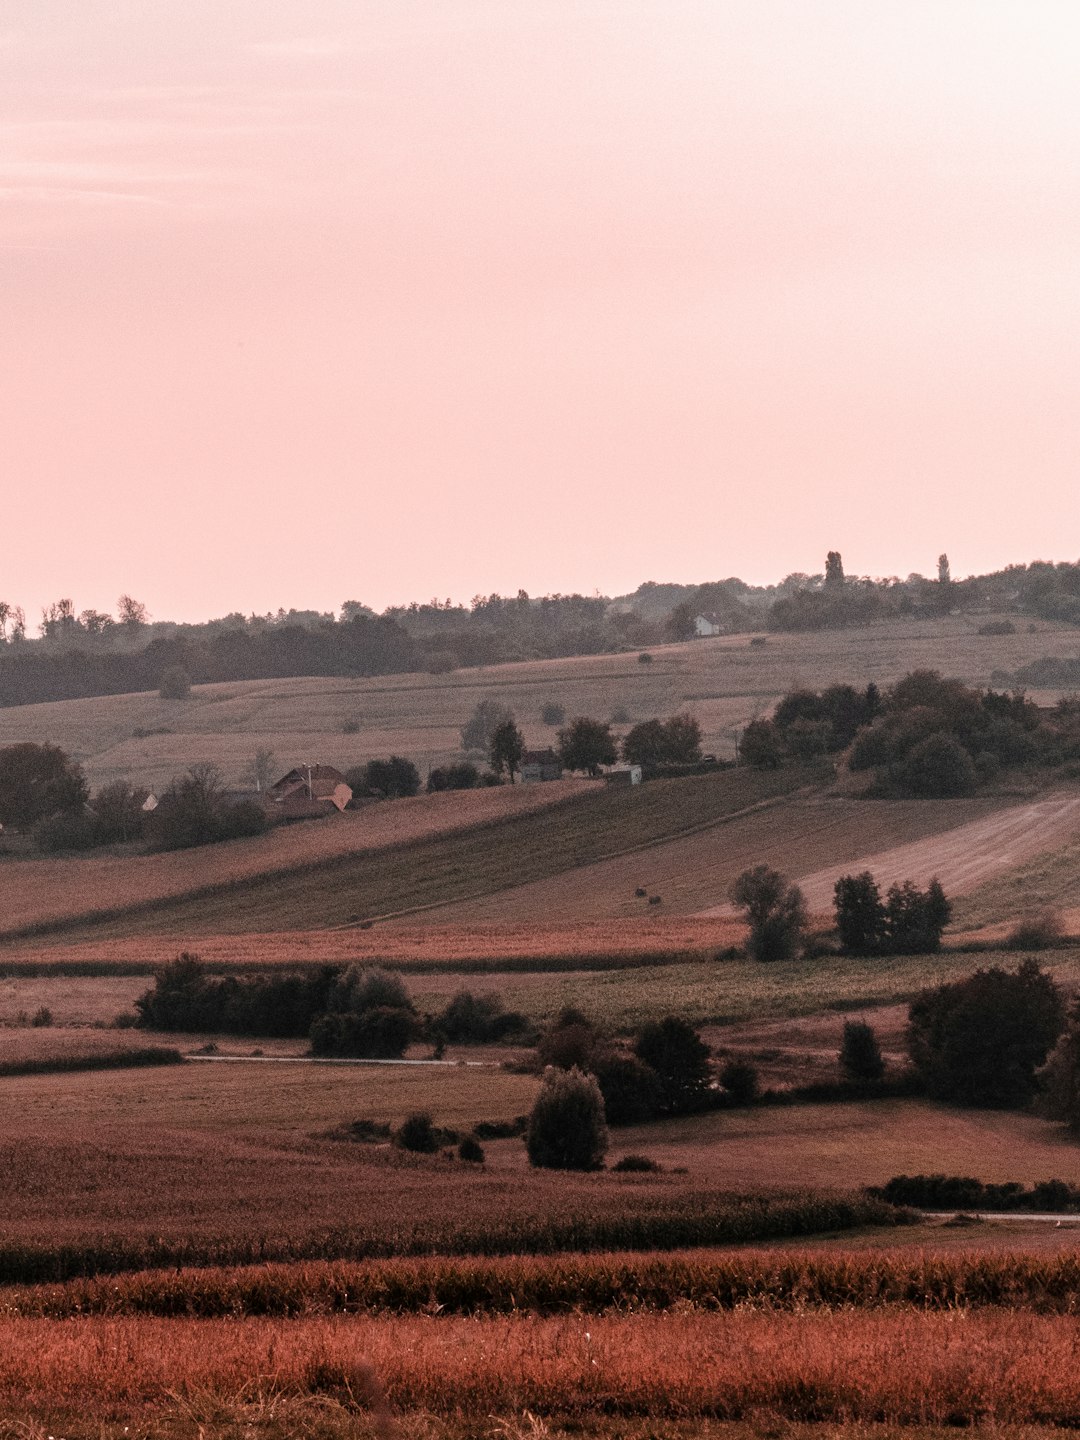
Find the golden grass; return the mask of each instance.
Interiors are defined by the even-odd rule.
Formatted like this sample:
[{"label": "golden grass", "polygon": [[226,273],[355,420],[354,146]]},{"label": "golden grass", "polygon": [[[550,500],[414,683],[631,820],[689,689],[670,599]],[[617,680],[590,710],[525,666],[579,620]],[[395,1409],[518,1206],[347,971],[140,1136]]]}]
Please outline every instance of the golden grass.
[{"label": "golden grass", "polygon": [[370,1364],[395,1408],[443,1416],[508,1414],[730,1418],[776,1415],[801,1420],[942,1424],[976,1419],[997,1424],[1071,1424],[1077,1411],[1076,1330],[1072,1318],[989,1312],[940,1314],[888,1309],[876,1312],[653,1314],[590,1317],[402,1318],[391,1323],[359,1317],[292,1320],[0,1319],[0,1404],[99,1411],[114,1406],[163,1405],[180,1398],[254,1403],[270,1396],[328,1394],[363,1404]]},{"label": "golden grass", "polygon": [[[706,750],[733,754],[735,733],[793,685],[889,683],[915,667],[936,668],[972,683],[987,684],[994,668],[1012,670],[1032,659],[1064,650],[1070,631],[1038,620],[1035,632],[989,638],[975,633],[983,617],[952,616],[934,620],[900,621],[832,633],[769,636],[766,646],[751,648],[747,635],[656,647],[652,666],[637,665],[635,655],[588,656],[463,670],[446,676],[409,675],[355,679],[300,679],[225,683],[197,687],[188,702],[166,702],[151,693],[30,706],[0,711],[0,745],[27,738],[50,739],[79,756],[96,785],[125,775],[158,787],[190,764],[211,760],[235,782],[259,745],[272,748],[285,768],[308,757],[344,767],[393,752],[409,755],[423,768],[458,756],[461,728],[479,699],[493,695],[515,711],[530,746],[550,744],[555,732],[538,720],[542,704],[552,700],[564,705],[568,714],[586,713],[604,718],[623,705],[633,721],[691,708],[703,727]],[[137,739],[133,732],[161,727],[173,733]],[[360,723],[360,733],[344,736],[342,726],[350,718]]]}]

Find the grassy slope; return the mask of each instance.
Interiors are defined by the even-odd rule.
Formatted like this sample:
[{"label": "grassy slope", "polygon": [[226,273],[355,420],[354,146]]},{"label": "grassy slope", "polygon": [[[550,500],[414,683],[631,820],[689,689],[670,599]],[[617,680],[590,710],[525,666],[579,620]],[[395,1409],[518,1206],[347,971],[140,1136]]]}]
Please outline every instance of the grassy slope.
[{"label": "grassy slope", "polygon": [[[793,770],[765,773],[738,770],[691,778],[659,781],[634,791],[604,787],[575,792],[572,802],[400,846],[298,866],[292,875],[243,876],[221,881],[216,891],[171,899],[132,900],[95,924],[95,933],[234,933],[252,930],[303,929],[349,923],[367,917],[413,910],[514,885],[524,877],[556,874],[632,847],[650,845],[671,835],[708,825],[803,786],[811,775]],[[64,922],[54,921],[48,928],[65,932],[85,923],[91,906],[77,901]],[[61,882],[80,861],[59,861],[53,872]]]},{"label": "grassy slope", "polygon": [[[652,666],[638,665],[634,655],[584,657],[465,670],[446,676],[411,675],[362,679],[308,679],[227,683],[197,688],[188,702],[166,702],[151,693],[0,710],[0,745],[27,738],[50,739],[79,756],[95,785],[124,775],[158,787],[187,765],[208,760],[221,766],[230,781],[237,781],[258,745],[272,748],[284,768],[306,758],[346,766],[393,752],[409,755],[423,768],[458,755],[461,727],[480,698],[495,695],[515,711],[530,745],[551,744],[554,732],[539,721],[540,707],[549,700],[564,705],[568,714],[585,713],[605,718],[622,705],[633,721],[682,708],[693,710],[703,728],[706,750],[732,754],[736,732],[794,684],[819,686],[837,681],[888,683],[915,667],[938,668],[974,683],[987,684],[994,669],[1012,670],[1029,660],[1070,648],[1059,627],[1036,621],[1036,632],[1000,637],[978,636],[979,617],[897,622],[817,635],[770,636],[766,646],[750,649],[748,636],[726,637],[656,648]],[[163,728],[171,733],[137,738],[133,732]],[[359,734],[343,734],[347,719],[360,724]]]}]

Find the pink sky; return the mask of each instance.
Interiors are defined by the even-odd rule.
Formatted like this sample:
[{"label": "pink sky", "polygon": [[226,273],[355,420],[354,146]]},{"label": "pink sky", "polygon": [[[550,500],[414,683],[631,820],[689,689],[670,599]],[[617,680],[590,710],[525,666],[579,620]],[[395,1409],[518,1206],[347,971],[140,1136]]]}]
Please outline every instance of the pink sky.
[{"label": "pink sky", "polygon": [[1075,559],[1080,551],[1080,8],[1067,0],[302,0],[4,0],[0,7],[0,595],[32,612],[59,595],[105,609],[128,589],[162,619],[363,600],[373,605],[480,591],[625,590],[652,579],[779,578],[841,548],[849,573],[931,572],[944,548],[957,575],[1034,557]]}]

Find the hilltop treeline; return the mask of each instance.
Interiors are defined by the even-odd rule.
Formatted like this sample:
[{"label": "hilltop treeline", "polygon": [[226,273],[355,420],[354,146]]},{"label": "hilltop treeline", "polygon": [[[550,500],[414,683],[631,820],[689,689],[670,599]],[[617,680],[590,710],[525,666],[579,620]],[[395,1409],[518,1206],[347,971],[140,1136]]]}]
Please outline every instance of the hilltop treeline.
[{"label": "hilltop treeline", "polygon": [[846,577],[840,554],[831,551],[822,574],[792,573],[777,585],[753,586],[735,577],[699,585],[646,583],[619,599],[578,595],[476,595],[468,606],[440,600],[388,608],[381,616],[356,601],[345,601],[339,614],[292,610],[263,615],[232,614],[197,626],[151,621],[143,605],[126,595],[118,602],[117,617],[94,610],[77,611],[69,598],[46,608],[33,637],[22,609],[0,600],[0,707],[156,689],[166,674],[182,674],[188,683],[315,676],[367,676],[425,670],[439,674],[461,667],[632,650],[692,637],[700,614],[725,633],[820,630],[904,617],[932,617],[954,612],[1013,614],[1080,625],[1080,563],[1036,562],[959,580],[952,579],[946,555],[938,558],[937,577]]}]

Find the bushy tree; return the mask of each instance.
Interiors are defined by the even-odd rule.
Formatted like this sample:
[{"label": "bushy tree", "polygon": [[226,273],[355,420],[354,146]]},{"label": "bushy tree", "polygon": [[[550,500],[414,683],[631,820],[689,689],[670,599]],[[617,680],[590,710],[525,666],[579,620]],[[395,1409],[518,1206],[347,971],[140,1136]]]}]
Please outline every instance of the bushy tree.
[{"label": "bushy tree", "polygon": [[876,1082],[884,1077],[885,1065],[875,1033],[870,1023],[856,1021],[846,1021],[843,1028],[842,1042],[838,1057],[841,1070],[845,1078],[856,1083]]},{"label": "bushy tree", "polygon": [[1029,1104],[1037,1089],[1036,1073],[1063,1029],[1064,1015],[1060,991],[1051,976],[1042,972],[1034,960],[1026,960],[1015,974],[997,968],[980,970],[965,979],[922,991],[911,1004],[907,1034],[908,1051],[913,1065],[932,1097],[965,1105],[990,1108],[1019,1108]]},{"label": "bushy tree", "polygon": [[955,798],[974,794],[978,778],[973,758],[956,737],[943,733],[934,733],[915,745],[906,757],[891,768],[890,777],[909,794],[924,798]]},{"label": "bushy tree", "polygon": [[349,770],[345,777],[356,798],[374,798],[378,799],[407,798],[417,794],[420,787],[419,771],[413,762],[404,757],[393,755],[386,759],[373,759],[363,766]]},{"label": "bushy tree", "polygon": [[680,602],[669,613],[664,626],[666,637],[674,641],[682,641],[692,638],[695,633],[695,617],[688,602]]},{"label": "bushy tree", "polygon": [[632,728],[623,739],[621,749],[623,758],[627,763],[645,766],[695,764],[701,759],[701,731],[698,722],[688,713],[680,713],[670,717],[665,721],[654,719],[642,722]]},{"label": "bushy tree", "polygon": [[263,833],[268,825],[267,817],[258,805],[251,803],[230,803],[226,796],[221,772],[212,763],[190,767],[186,774],[173,780],[160,797],[156,808],[148,819],[147,827],[153,846],[160,850],[173,850]]},{"label": "bushy tree", "polygon": [[565,709],[562,704],[555,702],[547,702],[542,706],[541,713],[542,723],[553,728],[563,725],[565,718]]},{"label": "bushy tree", "polygon": [[565,768],[572,771],[584,771],[591,775],[597,775],[602,766],[614,764],[617,758],[616,743],[609,724],[586,717],[577,717],[566,727],[558,731],[558,746],[560,758]]},{"label": "bushy tree", "polygon": [[720,1074],[720,1083],[735,1105],[744,1107],[752,1105],[759,1096],[759,1075],[756,1067],[749,1061],[734,1059],[725,1064]]},{"label": "bushy tree", "polygon": [[478,768],[470,762],[462,763],[433,768],[429,774],[426,787],[427,793],[433,793],[450,790],[463,790],[477,788],[482,781]]},{"label": "bushy tree", "polygon": [[763,961],[789,960],[796,957],[803,946],[808,919],[804,897],[800,889],[787,881],[786,877],[763,863],[741,873],[731,889],[731,898],[744,912],[749,928],[747,951],[751,958]]},{"label": "bushy tree", "polygon": [[760,769],[773,769],[780,766],[784,758],[784,748],[777,728],[771,721],[760,719],[749,722],[739,738],[738,753],[740,763]]},{"label": "bushy tree", "polygon": [[551,1024],[543,1031],[537,1046],[538,1059],[543,1066],[567,1069],[576,1068],[587,1071],[592,1069],[593,1058],[599,1039],[595,1027],[581,1012],[569,1007],[563,1009]]},{"label": "bushy tree", "polygon": [[856,876],[842,876],[834,885],[834,904],[837,928],[843,949],[850,954],[867,956],[880,953],[886,948],[886,912],[879,888],[871,872],[865,871]]},{"label": "bushy tree", "polygon": [[660,1111],[663,1103],[661,1082],[655,1071],[635,1055],[628,1055],[612,1049],[601,1049],[593,1053],[591,1067],[603,1098],[607,1122],[613,1126],[641,1123],[653,1119]]},{"label": "bushy tree", "polygon": [[81,767],[60,748],[50,743],[21,742],[0,749],[0,824],[25,831],[41,821],[63,813],[81,811],[88,798],[88,787]]},{"label": "bushy tree", "polygon": [[512,717],[502,721],[492,734],[489,750],[489,762],[494,773],[500,776],[506,769],[511,785],[520,766],[525,747],[522,733]]},{"label": "bushy tree", "polygon": [[438,1016],[435,1023],[438,1032],[447,1042],[469,1044],[497,1043],[511,1036],[520,1035],[529,1028],[526,1018],[518,1012],[506,1010],[500,997],[496,994],[477,995],[467,990],[462,990],[456,994]]},{"label": "bushy tree", "polygon": [[939,881],[935,876],[924,893],[910,881],[890,887],[885,905],[887,947],[892,954],[929,954],[938,951],[942,934],[951,914],[951,906]]},{"label": "bushy tree", "polygon": [[337,978],[328,995],[326,1012],[315,1019],[310,1032],[312,1050],[315,1055],[361,1058],[400,1058],[410,1043],[419,1037],[422,1029],[414,1004],[400,975],[376,969],[368,969],[354,965]]},{"label": "bushy tree", "polygon": [[608,1144],[608,1133],[603,1099],[595,1077],[574,1068],[567,1071],[553,1068],[545,1072],[540,1090],[530,1114],[526,1136],[527,1152],[531,1165],[541,1168],[587,1171],[602,1168]]},{"label": "bushy tree", "polygon": [[660,1086],[661,1108],[668,1114],[691,1113],[702,1108],[707,1101],[710,1080],[709,1049],[694,1029],[686,1021],[674,1016],[667,1016],[661,1020],[646,1024],[637,1035],[634,1047],[636,1057],[656,1073]]},{"label": "bushy tree", "polygon": [[440,1149],[441,1137],[428,1111],[417,1111],[409,1114],[399,1127],[394,1137],[396,1142],[401,1148],[414,1153],[434,1154]]}]

